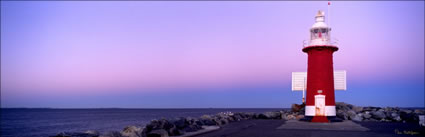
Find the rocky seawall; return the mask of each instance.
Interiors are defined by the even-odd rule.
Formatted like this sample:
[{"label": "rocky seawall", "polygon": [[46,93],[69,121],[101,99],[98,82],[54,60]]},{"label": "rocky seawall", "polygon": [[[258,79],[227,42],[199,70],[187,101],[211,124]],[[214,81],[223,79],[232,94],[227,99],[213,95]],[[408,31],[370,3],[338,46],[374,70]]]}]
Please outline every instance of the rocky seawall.
[{"label": "rocky seawall", "polygon": [[[293,104],[290,110],[284,110],[271,112],[257,113],[241,113],[223,112],[213,115],[204,115],[198,118],[188,117],[183,117],[172,119],[167,119],[153,120],[144,127],[128,126],[124,128],[121,132],[115,131],[111,131],[101,135],[98,131],[89,130],[85,132],[77,133],[62,132],[52,137],[158,137],[179,136],[183,136],[187,133],[193,133],[202,130],[208,126],[221,126],[232,122],[236,122],[244,120],[257,119],[269,119],[292,120],[298,120],[304,117],[304,105]],[[346,120],[350,120],[358,122],[364,121],[381,122],[419,122],[419,115],[424,115],[425,113],[424,109],[403,109],[395,107],[387,107],[383,108],[379,107],[360,107],[345,103],[336,103],[337,117]]]}]

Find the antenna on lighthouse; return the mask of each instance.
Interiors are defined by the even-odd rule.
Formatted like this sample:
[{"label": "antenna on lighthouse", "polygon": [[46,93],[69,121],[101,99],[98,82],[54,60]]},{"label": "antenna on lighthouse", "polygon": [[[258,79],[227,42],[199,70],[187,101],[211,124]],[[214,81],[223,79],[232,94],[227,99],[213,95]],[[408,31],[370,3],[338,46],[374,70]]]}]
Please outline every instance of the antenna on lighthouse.
[{"label": "antenna on lighthouse", "polygon": [[330,12],[330,7],[331,3],[332,2],[328,1],[328,12],[327,10],[328,14],[328,20],[327,18],[328,22],[328,26],[331,30],[330,16],[331,15]]}]

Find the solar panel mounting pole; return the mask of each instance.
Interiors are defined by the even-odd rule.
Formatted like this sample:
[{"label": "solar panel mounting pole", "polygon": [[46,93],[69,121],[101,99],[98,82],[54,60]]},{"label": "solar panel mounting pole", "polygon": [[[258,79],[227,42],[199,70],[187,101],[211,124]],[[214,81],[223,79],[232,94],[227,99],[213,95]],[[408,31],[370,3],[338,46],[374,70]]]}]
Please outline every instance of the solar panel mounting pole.
[{"label": "solar panel mounting pole", "polygon": [[302,98],[302,103],[305,103],[305,96],[306,82],[306,78],[304,77],[303,87]]}]

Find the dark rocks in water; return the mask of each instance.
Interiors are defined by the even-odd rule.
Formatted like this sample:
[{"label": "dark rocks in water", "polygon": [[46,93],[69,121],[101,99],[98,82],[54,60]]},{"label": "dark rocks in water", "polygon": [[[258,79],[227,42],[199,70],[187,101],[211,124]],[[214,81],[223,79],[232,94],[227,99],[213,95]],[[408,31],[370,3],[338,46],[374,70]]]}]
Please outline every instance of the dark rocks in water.
[{"label": "dark rocks in water", "polygon": [[188,125],[189,125],[189,124],[188,120],[187,122],[185,118],[180,118],[172,123],[179,129],[183,129],[184,128]]},{"label": "dark rocks in water", "polygon": [[346,112],[346,114],[349,119],[353,119],[356,115],[356,112],[352,110],[350,110]]},{"label": "dark rocks in water", "polygon": [[296,120],[299,120],[305,117],[304,115],[297,115],[296,118]]},{"label": "dark rocks in water", "polygon": [[83,133],[89,134],[93,136],[100,136],[100,133],[98,131],[94,130],[88,130]]},{"label": "dark rocks in water", "polygon": [[260,113],[262,114],[257,114],[259,115],[255,117],[258,119],[268,119],[270,118],[265,115],[266,114]]},{"label": "dark rocks in water", "polygon": [[232,117],[233,117],[234,121],[240,121],[244,119],[245,119],[244,116],[239,113],[235,113]]},{"label": "dark rocks in water", "polygon": [[347,112],[346,114],[344,110],[337,110],[336,115],[337,117],[343,119],[344,120],[348,120],[348,117]]},{"label": "dark rocks in water", "polygon": [[373,116],[367,112],[367,114],[366,112],[363,116],[365,119],[369,119]]},{"label": "dark rocks in water", "polygon": [[385,108],[377,107],[360,107],[340,102],[336,102],[336,114],[338,118],[341,118],[346,120],[361,121],[370,121],[391,122],[418,122],[419,120],[419,115],[423,115],[425,114],[425,110],[423,109],[419,109],[415,110],[411,109],[402,109],[395,107],[383,107]]},{"label": "dark rocks in water", "polygon": [[201,126],[206,124],[202,121],[200,120],[198,120],[194,122],[196,123],[194,124]]},{"label": "dark rocks in water", "polygon": [[220,125],[224,125],[229,123],[231,121],[225,118],[223,118],[219,120]]},{"label": "dark rocks in water", "polygon": [[380,111],[376,111],[372,112],[372,117],[375,119],[380,120],[385,118],[386,116],[383,110],[378,110]]},{"label": "dark rocks in water", "polygon": [[395,119],[393,118],[399,117],[399,114],[395,112],[392,112],[389,117]]},{"label": "dark rocks in water", "polygon": [[216,123],[215,123],[210,115],[204,115],[202,116],[201,116],[200,120],[201,120],[203,124],[204,122],[204,124],[209,126],[216,125]]},{"label": "dark rocks in water", "polygon": [[147,134],[147,137],[168,137],[169,136],[167,131],[163,129],[156,129],[158,130],[154,130]]},{"label": "dark rocks in water", "polygon": [[174,128],[167,129],[169,130],[167,131],[169,136],[177,136],[185,134],[185,131],[183,130],[178,129],[174,127]]},{"label": "dark rocks in water", "polygon": [[280,113],[281,116],[280,119],[285,120],[287,120],[287,114],[285,112],[281,111],[280,110],[281,115]]},{"label": "dark rocks in water", "polygon": [[134,126],[128,126],[126,127],[125,127],[121,133],[122,136],[127,137],[142,137],[143,128],[138,127]]},{"label": "dark rocks in water", "polygon": [[298,113],[302,115],[305,115],[305,105],[303,108],[302,107]]},{"label": "dark rocks in water", "polygon": [[358,114],[357,113],[354,117],[350,117],[352,121],[362,122],[361,121],[363,120],[363,117],[361,113]]},{"label": "dark rocks in water", "polygon": [[265,117],[268,117],[265,119],[280,119],[281,115],[280,112],[266,112],[264,113]]},{"label": "dark rocks in water", "polygon": [[335,105],[336,109],[339,110],[347,111],[352,109],[353,107],[353,105],[342,102],[336,102]]},{"label": "dark rocks in water", "polygon": [[357,113],[361,113],[363,111],[363,107],[361,107],[353,106],[353,109],[351,109]]},{"label": "dark rocks in water", "polygon": [[288,114],[290,115],[287,115],[286,119],[289,120],[295,120],[296,118],[297,117],[293,114]]},{"label": "dark rocks in water", "polygon": [[419,121],[418,118],[418,117],[417,115],[416,117],[414,113],[410,113],[413,111],[401,111],[400,113],[400,117],[403,121],[408,122],[414,122]]},{"label": "dark rocks in water", "polygon": [[305,109],[305,104],[304,103],[300,105],[296,104],[292,104],[291,107],[291,111],[294,112],[300,112],[304,107]]},{"label": "dark rocks in water", "polygon": [[425,110],[423,109],[415,109],[413,113],[417,114],[418,115],[425,115]]}]

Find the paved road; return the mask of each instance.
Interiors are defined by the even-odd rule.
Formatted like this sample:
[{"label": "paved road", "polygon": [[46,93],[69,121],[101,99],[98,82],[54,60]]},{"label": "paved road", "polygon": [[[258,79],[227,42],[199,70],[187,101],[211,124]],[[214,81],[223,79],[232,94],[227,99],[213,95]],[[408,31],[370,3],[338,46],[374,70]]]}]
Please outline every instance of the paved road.
[{"label": "paved road", "polygon": [[[365,122],[355,123],[350,121],[345,123],[332,124],[325,124],[311,123],[314,125],[310,125],[305,123],[299,123],[294,121],[272,120],[248,120],[246,121],[236,122],[225,125],[220,129],[209,133],[202,134],[195,137],[378,137],[412,137],[411,133],[412,134],[416,134],[412,136],[425,136],[424,128],[419,127],[416,123],[391,123],[369,122]],[[306,128],[299,128],[304,127]]]}]

